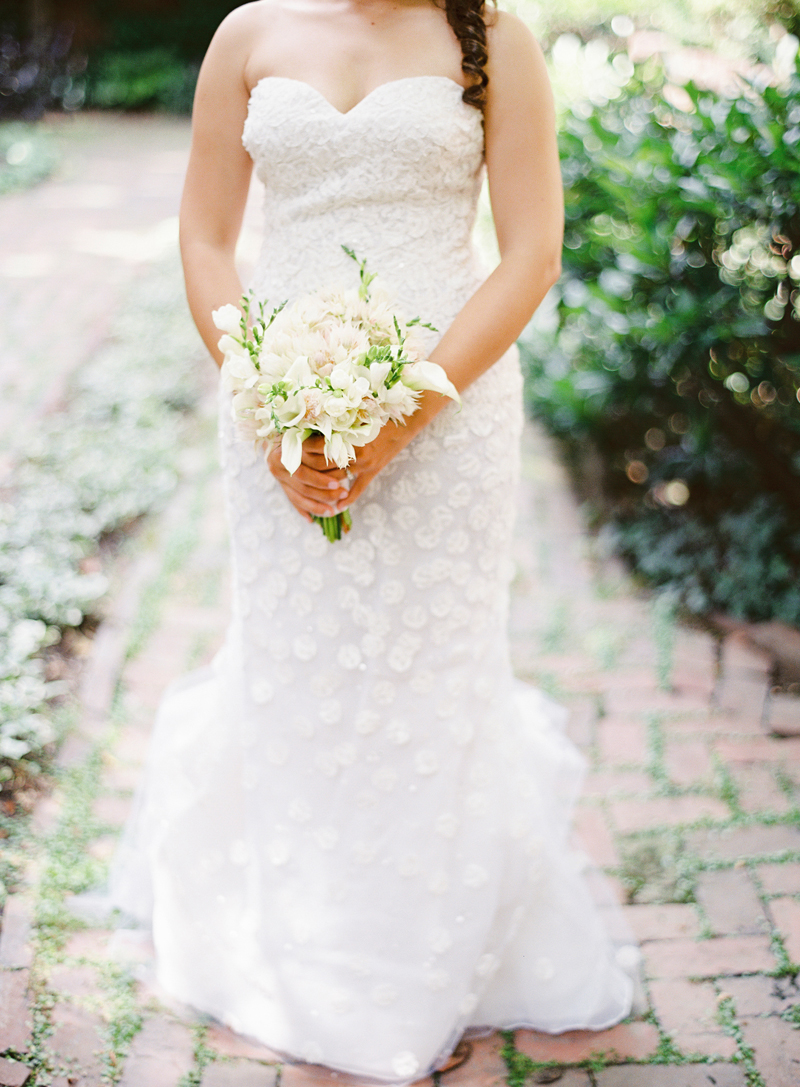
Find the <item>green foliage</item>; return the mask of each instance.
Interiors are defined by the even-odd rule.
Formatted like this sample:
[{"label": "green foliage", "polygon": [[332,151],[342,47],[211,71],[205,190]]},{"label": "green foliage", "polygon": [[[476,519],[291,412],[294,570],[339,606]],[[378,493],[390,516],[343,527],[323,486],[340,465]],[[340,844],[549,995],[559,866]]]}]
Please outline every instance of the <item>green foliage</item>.
[{"label": "green foliage", "polygon": [[182,437],[182,413],[196,398],[192,358],[196,340],[183,301],[176,268],[153,269],[116,323],[114,337],[78,375],[67,411],[49,417],[35,432],[17,467],[4,503],[0,504],[0,757],[13,767],[17,760],[33,756],[56,737],[48,714],[41,712],[47,700],[63,693],[63,685],[46,679],[40,651],[57,641],[63,628],[79,626],[95,610],[108,585],[105,578],[91,567],[98,540],[160,505],[169,497],[176,483],[176,465]]},{"label": "green foliage", "polygon": [[87,104],[94,107],[130,110],[159,108],[176,113],[190,113],[200,63],[184,60],[172,49],[159,47],[139,52],[107,52],[99,55],[89,69]]},{"label": "green foliage", "polygon": [[101,47],[121,52],[140,53],[157,49],[173,51],[176,56],[185,61],[199,61],[203,56],[214,32],[227,14],[240,5],[238,0],[203,0],[202,4],[193,0],[170,0],[166,3],[125,0],[89,0],[87,5],[92,16],[103,29]]},{"label": "green foliage", "polygon": [[102,29],[98,45],[90,51],[87,84],[87,103],[95,107],[131,110],[142,109],[161,109],[177,113],[190,113],[200,62],[218,25],[229,12],[239,5],[231,0],[207,0],[202,5],[187,0],[173,0],[168,4],[134,4],[117,0],[93,0],[89,5],[92,17]]},{"label": "green foliage", "polygon": [[717,606],[753,619],[774,615],[800,623],[800,206],[800,72],[796,69],[782,87],[748,85],[736,99],[688,86],[678,109],[674,91],[665,98],[660,72],[653,67],[639,70],[616,99],[603,106],[574,105],[565,118],[560,147],[567,194],[565,271],[546,321],[533,328],[523,346],[531,407],[560,436],[571,445],[592,444],[604,463],[604,502],[613,512],[619,546],[655,583],[673,586],[695,611]]}]

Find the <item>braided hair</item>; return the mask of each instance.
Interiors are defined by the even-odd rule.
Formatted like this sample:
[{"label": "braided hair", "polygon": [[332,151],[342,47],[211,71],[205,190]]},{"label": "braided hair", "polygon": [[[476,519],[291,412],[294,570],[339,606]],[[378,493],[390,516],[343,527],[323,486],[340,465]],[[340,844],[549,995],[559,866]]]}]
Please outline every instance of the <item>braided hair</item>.
[{"label": "braided hair", "polygon": [[485,68],[488,61],[486,25],[486,0],[445,0],[445,8],[447,21],[458,39],[462,49],[462,70],[470,82],[463,94],[463,100],[468,104],[481,110],[485,109],[488,78]]}]

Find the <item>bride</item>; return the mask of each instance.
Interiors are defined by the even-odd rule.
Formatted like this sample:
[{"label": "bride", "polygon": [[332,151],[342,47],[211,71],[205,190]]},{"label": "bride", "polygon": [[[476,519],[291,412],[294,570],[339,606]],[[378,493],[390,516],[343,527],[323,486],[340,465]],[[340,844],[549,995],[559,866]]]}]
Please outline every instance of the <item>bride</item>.
[{"label": "bride", "polygon": [[[228,15],[211,44],[199,77],[181,231],[188,296],[201,336],[219,362],[212,310],[241,298],[233,257],[253,165],[266,190],[263,246],[251,287],[273,304],[328,286],[355,286],[357,271],[341,246],[352,248],[395,299],[398,312],[433,324],[428,350],[462,393],[462,408],[430,392],[405,426],[387,425],[344,472],[325,461],[318,443],[307,441],[300,470],[289,477],[274,449],[266,459],[233,431],[229,396],[220,395],[220,434],[233,553],[233,615],[224,648],[211,667],[172,687],[158,714],[145,788],[117,859],[112,884],[115,903],[153,928],[160,982],[173,995],[288,1056],[385,1081],[410,1082],[439,1067],[469,1028],[526,1026],[545,1031],[607,1027],[629,1013],[631,991],[568,843],[568,824],[582,760],[561,734],[559,708],[512,678],[505,630],[521,411],[521,380],[514,341],[559,273],[562,208],[552,102],[542,55],[522,22],[504,13],[486,18],[479,0],[256,0]],[[501,261],[487,278],[472,252],[471,235],[484,167],[487,172]],[[352,507],[353,531],[331,544],[311,519]]]}]

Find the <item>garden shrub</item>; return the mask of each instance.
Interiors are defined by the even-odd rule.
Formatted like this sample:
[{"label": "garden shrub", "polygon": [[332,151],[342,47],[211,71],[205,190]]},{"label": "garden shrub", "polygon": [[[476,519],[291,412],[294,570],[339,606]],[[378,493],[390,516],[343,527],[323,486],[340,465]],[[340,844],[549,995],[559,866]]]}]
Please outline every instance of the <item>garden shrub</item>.
[{"label": "garden shrub", "polygon": [[157,108],[176,113],[190,113],[200,64],[183,60],[172,50],[164,47],[140,52],[107,52],[99,54],[89,68],[87,103],[90,107],[132,110]]},{"label": "garden shrub", "polygon": [[103,32],[89,52],[87,104],[102,108],[137,109],[162,109],[177,113],[190,113],[199,65],[218,24],[238,3],[233,0],[207,0],[202,4],[187,0],[172,0],[165,4],[110,0],[89,0],[87,8]]},{"label": "garden shrub", "polygon": [[673,585],[698,612],[716,606],[753,619],[775,616],[800,624],[800,163],[800,72],[796,68],[783,86],[744,85],[738,97],[727,97],[688,85],[678,109],[675,88],[666,91],[655,67],[639,69],[616,100],[598,108],[579,102],[565,116],[560,137],[566,193],[565,272],[544,315],[523,340],[531,408],[574,449],[591,444],[603,460],[602,494],[591,496],[613,524],[618,545],[654,583]]}]

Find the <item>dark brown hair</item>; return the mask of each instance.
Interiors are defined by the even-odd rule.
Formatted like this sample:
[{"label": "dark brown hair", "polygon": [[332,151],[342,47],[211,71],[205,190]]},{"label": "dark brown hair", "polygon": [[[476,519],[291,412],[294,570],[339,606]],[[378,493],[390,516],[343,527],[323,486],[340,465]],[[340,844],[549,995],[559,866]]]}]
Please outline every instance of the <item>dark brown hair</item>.
[{"label": "dark brown hair", "polygon": [[445,9],[448,22],[460,42],[462,53],[462,70],[469,80],[469,84],[463,92],[463,101],[483,111],[486,103],[486,89],[489,81],[485,68],[488,61],[486,25],[486,0],[445,0]]}]

